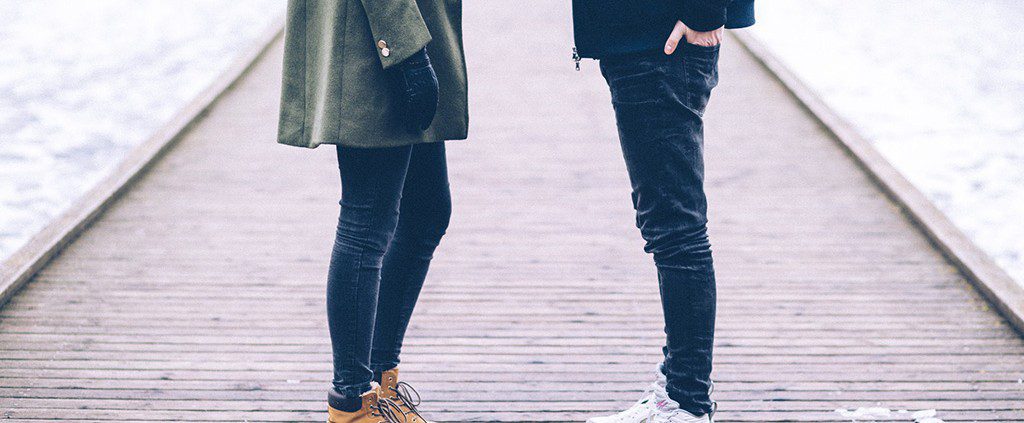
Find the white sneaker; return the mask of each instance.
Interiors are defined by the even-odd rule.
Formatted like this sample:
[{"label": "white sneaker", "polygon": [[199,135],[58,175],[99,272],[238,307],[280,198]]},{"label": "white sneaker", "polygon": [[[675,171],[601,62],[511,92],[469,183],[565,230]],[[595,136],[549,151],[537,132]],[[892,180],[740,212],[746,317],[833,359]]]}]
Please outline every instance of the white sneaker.
[{"label": "white sneaker", "polygon": [[609,416],[596,417],[588,419],[586,423],[641,423],[646,421],[655,409],[656,398],[660,396],[667,398],[666,386],[667,382],[665,375],[661,372],[659,367],[656,371],[657,376],[655,380],[647,389],[638,401],[627,409],[619,413]]},{"label": "white sneaker", "polygon": [[668,397],[667,393],[663,394],[655,393],[654,405],[648,418],[642,422],[649,423],[713,423],[711,414],[703,415],[699,417],[679,408],[679,403]]}]

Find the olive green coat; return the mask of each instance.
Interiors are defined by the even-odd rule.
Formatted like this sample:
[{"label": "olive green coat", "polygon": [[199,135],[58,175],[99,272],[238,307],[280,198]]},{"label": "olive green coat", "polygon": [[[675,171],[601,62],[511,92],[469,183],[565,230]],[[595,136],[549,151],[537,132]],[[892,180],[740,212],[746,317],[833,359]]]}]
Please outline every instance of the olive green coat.
[{"label": "olive green coat", "polygon": [[[461,32],[461,0],[288,0],[282,96],[278,138],[280,143],[312,148],[322,144],[338,144],[355,147],[385,147],[466,138],[468,125],[467,84]],[[405,129],[383,71],[407,58],[427,46],[439,83],[439,105],[432,126],[422,133],[412,134]]]}]

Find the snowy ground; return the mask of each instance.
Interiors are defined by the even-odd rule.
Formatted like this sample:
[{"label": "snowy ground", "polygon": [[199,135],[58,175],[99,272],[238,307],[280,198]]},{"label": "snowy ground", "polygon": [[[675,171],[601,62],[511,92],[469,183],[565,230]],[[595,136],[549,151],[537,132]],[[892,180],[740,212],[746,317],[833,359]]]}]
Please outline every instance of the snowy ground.
[{"label": "snowy ground", "polygon": [[952,220],[1017,279],[1024,284],[1024,49],[1024,4],[1019,0],[857,0],[769,0],[759,2],[758,24],[753,31],[788,64],[790,68],[854,125]]},{"label": "snowy ground", "polygon": [[131,147],[144,140],[211,82],[284,11],[284,0],[0,0],[0,259],[6,257],[110,171]]},{"label": "snowy ground", "polygon": [[937,410],[931,409],[917,411],[899,410],[894,411],[887,408],[879,407],[871,407],[869,408],[859,408],[855,410],[837,409],[834,412],[854,422],[898,421],[912,421],[916,423],[943,423],[945,422],[937,417]]}]

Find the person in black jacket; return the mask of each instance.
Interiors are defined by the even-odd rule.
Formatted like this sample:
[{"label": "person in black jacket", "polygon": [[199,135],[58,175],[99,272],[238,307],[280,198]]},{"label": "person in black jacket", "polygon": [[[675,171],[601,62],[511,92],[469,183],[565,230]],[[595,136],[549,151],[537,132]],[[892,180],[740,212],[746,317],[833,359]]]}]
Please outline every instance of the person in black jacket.
[{"label": "person in black jacket", "polygon": [[753,0],[573,0],[577,61],[581,58],[600,59],[600,69],[609,86],[618,126],[620,141],[629,174],[637,225],[656,264],[664,315],[667,341],[653,384],[641,400],[623,412],[610,416],[590,418],[587,423],[711,423],[715,407],[710,397],[716,298],[715,276],[707,230],[707,201],[704,190],[703,117],[712,89],[717,85],[719,51],[724,28],[742,28],[754,24]]}]

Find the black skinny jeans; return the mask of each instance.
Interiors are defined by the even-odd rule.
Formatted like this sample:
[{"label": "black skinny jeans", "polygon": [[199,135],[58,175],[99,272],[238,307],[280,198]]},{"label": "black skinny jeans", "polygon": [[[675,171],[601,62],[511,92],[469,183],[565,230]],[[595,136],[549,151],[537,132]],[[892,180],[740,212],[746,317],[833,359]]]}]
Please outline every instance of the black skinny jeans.
[{"label": "black skinny jeans", "polygon": [[716,306],[716,286],[710,246],[707,234],[707,202],[704,190],[703,129],[702,117],[712,90],[718,83],[718,47],[702,47],[684,43],[671,57],[659,52],[601,60],[601,69],[610,87],[619,130],[620,141],[632,186],[632,199],[636,211],[637,225],[656,264],[664,314],[667,339],[662,370],[667,376],[669,397],[680,403],[681,408],[698,415],[709,413],[713,409],[709,395]]},{"label": "black skinny jeans", "polygon": [[403,338],[426,275],[433,254],[448,226],[451,208],[444,142],[435,142],[412,146],[364,149],[337,146],[342,189],[340,217],[328,275],[327,294],[328,319],[333,350],[334,368],[333,386],[336,395],[345,398],[356,398],[370,389],[373,375],[397,366]]}]

